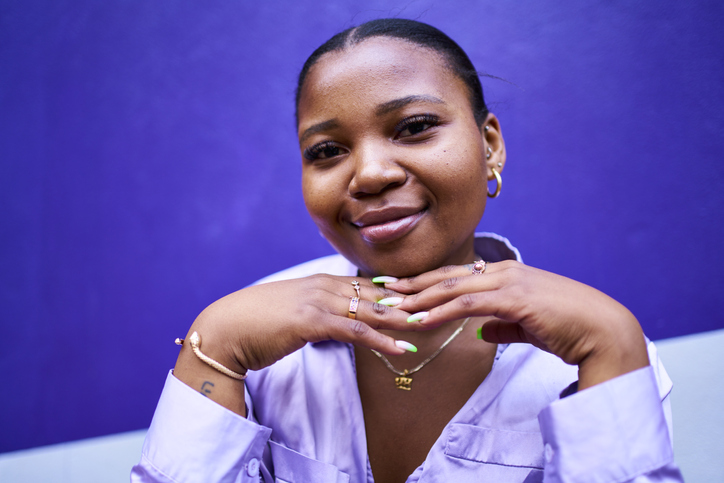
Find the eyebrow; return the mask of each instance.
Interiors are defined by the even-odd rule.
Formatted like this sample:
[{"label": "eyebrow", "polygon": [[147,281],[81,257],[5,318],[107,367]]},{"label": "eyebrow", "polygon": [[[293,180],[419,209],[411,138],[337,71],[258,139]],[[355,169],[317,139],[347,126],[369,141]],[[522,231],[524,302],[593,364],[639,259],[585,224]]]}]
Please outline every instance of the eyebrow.
[{"label": "eyebrow", "polygon": [[302,143],[309,137],[319,132],[339,127],[339,124],[336,118],[329,120],[313,125],[304,131],[300,138],[300,143]]},{"label": "eyebrow", "polygon": [[[375,110],[375,116],[380,117],[411,104],[418,103],[425,103],[446,104],[443,100],[434,96],[428,95],[411,95],[401,98],[392,100],[379,105]],[[302,143],[311,136],[319,132],[339,127],[339,121],[335,118],[313,125],[306,129],[300,137],[300,143]]]},{"label": "eyebrow", "polygon": [[386,102],[378,106],[375,111],[376,116],[380,117],[391,112],[402,108],[410,104],[417,103],[424,103],[429,102],[439,104],[445,104],[442,99],[429,95],[412,95]]}]

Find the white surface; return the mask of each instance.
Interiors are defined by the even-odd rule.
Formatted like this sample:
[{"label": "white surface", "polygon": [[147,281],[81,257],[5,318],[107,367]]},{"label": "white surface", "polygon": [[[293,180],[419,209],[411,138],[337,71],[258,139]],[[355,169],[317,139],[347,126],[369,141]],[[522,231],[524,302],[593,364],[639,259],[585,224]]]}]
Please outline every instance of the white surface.
[{"label": "white surface", "polygon": [[131,432],[14,452],[0,454],[0,483],[128,483],[131,467],[139,461],[146,430]]},{"label": "white surface", "polygon": [[674,384],[672,396],[672,408],[674,428],[674,444],[675,458],[681,469],[686,483],[705,483],[724,482],[724,354],[722,350],[724,346],[724,330],[659,341],[656,342],[660,356]]},{"label": "white surface", "polygon": [[[676,459],[681,468],[687,483],[724,482],[724,356],[721,351],[724,346],[724,330],[656,342],[661,358],[673,382],[672,405],[674,420],[674,444]],[[0,483],[102,483],[129,482],[130,468],[138,461],[146,430],[132,432],[9,453],[0,454]]]}]

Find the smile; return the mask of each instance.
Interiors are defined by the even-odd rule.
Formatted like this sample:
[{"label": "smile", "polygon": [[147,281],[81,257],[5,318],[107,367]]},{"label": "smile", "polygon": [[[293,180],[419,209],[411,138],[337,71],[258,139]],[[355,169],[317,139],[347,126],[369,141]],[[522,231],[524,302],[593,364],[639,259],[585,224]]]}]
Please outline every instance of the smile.
[{"label": "smile", "polygon": [[369,213],[364,215],[358,220],[352,223],[357,226],[363,239],[369,243],[378,244],[388,243],[397,240],[410,232],[417,224],[427,210],[426,208],[420,209],[416,209],[411,214],[409,209],[397,209],[393,208],[379,212]]}]

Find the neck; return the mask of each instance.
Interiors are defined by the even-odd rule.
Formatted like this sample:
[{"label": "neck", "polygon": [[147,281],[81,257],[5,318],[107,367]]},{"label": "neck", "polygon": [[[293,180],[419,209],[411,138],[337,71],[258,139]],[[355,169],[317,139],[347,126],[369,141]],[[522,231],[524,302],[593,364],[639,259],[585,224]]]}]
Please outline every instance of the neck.
[{"label": "neck", "polygon": [[[436,328],[418,332],[385,330],[379,331],[394,338],[404,340],[410,342],[418,348],[417,353],[407,353],[397,356],[387,356],[392,363],[399,369],[410,369],[429,357],[433,353],[464,323],[465,319],[460,319],[443,324]],[[471,318],[462,332],[445,350],[453,350],[459,339],[474,337],[476,318]]]},{"label": "neck", "polygon": [[[362,259],[350,254],[339,251],[350,261],[357,266],[359,276],[369,278],[382,275],[392,276],[400,278],[418,276],[424,273],[429,272],[444,266],[469,264],[481,257],[476,258],[474,243],[474,236],[472,236],[452,251],[429,259],[421,259],[417,253],[407,251],[391,257],[389,253],[372,260]],[[368,263],[370,261],[375,263]]]}]

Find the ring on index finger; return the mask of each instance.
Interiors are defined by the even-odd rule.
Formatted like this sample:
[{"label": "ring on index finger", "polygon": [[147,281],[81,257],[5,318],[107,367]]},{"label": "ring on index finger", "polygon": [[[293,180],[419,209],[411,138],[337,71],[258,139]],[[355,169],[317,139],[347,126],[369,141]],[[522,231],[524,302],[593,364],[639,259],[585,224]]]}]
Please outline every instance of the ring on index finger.
[{"label": "ring on index finger", "polygon": [[359,297],[350,297],[350,302],[348,312],[348,318],[355,320],[356,318],[356,314],[359,303]]},{"label": "ring on index finger", "polygon": [[471,271],[472,274],[482,274],[485,272],[487,264],[484,260],[479,260],[474,262]]}]

